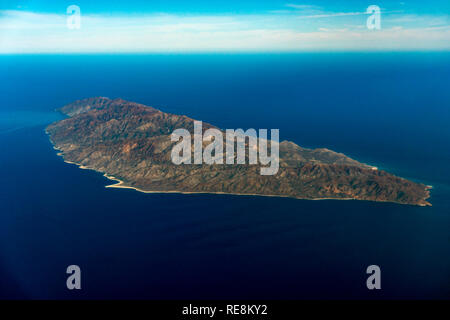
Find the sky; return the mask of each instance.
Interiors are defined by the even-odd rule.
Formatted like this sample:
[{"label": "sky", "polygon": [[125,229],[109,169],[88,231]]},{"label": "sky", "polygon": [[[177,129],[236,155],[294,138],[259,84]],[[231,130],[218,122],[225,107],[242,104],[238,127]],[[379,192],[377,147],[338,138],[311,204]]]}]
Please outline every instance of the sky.
[{"label": "sky", "polygon": [[[72,0],[68,1],[42,0],[0,0],[0,54],[31,53],[131,53],[174,52],[291,52],[314,51],[375,51],[450,50],[450,0],[365,1],[357,0],[336,1],[324,0],[309,1],[255,0],[129,0],[125,1],[113,0]],[[367,12],[369,6],[379,7],[379,16],[375,11]]]}]

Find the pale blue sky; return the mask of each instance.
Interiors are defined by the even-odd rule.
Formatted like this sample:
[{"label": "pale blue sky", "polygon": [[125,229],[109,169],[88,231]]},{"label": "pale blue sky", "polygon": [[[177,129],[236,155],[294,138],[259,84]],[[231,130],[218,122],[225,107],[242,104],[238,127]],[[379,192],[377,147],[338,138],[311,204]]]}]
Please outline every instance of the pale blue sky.
[{"label": "pale blue sky", "polygon": [[[295,1],[255,1],[251,0],[233,1],[198,1],[112,1],[56,1],[43,0],[39,1],[3,1],[0,5],[0,53],[23,53],[156,52],[267,52],[383,50],[450,50],[450,1],[396,1],[372,2],[349,0],[342,4],[325,0],[301,2]],[[369,30],[365,24],[369,16],[366,12],[368,5],[378,5],[381,10],[381,30]],[[72,4],[79,6],[81,13],[80,29],[68,29],[66,8]]]}]

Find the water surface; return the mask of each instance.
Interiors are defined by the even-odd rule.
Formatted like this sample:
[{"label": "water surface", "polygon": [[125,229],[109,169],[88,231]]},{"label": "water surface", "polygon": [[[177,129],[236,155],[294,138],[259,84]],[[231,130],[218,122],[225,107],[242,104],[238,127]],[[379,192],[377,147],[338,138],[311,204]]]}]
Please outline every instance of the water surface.
[{"label": "water surface", "polygon": [[[0,192],[0,297],[21,298],[366,298],[450,298],[450,132],[448,125],[450,118],[450,54],[446,53],[342,53],[338,54],[258,55],[108,55],[0,56],[0,167],[2,180]],[[119,97],[153,106],[167,112],[184,114],[226,128],[280,128],[280,138],[293,141],[304,147],[327,147],[401,176],[432,185],[432,208],[361,201],[311,201],[281,198],[219,195],[147,194],[125,189],[104,189],[111,182],[98,173],[65,163],[52,148],[44,131],[45,125],[60,118],[53,110],[74,100],[92,96]],[[75,263],[82,268],[82,291],[67,291],[65,267]],[[366,290],[366,266],[378,264],[382,272],[382,291]]]}]

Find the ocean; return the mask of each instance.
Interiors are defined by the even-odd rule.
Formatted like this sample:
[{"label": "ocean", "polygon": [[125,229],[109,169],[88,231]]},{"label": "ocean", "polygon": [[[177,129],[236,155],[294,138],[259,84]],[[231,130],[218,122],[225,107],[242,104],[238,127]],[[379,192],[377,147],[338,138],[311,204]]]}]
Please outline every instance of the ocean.
[{"label": "ocean", "polygon": [[[445,52],[373,53],[233,54],[103,55],[0,55],[0,298],[61,299],[141,298],[146,299],[367,299],[450,298],[450,53]],[[225,128],[280,129],[280,140],[290,140],[304,147],[325,147],[406,178],[433,186],[430,200],[432,208],[362,201],[300,200],[283,198],[226,195],[144,194],[133,190],[104,188],[112,182],[99,173],[65,163],[52,147],[44,131],[45,125],[62,118],[55,109],[73,101],[92,96],[118,97],[156,107],[166,112],[182,114]],[[82,290],[66,289],[66,267],[79,264],[82,272]],[[366,268],[374,264],[381,268],[381,290],[368,290]]]}]

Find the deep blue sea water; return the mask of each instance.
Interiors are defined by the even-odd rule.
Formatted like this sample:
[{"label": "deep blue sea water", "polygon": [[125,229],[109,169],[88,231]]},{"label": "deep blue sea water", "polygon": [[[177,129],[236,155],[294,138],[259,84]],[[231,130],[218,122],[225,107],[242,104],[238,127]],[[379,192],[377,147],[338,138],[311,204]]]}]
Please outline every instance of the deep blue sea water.
[{"label": "deep blue sea water", "polygon": [[[249,55],[47,55],[0,56],[0,298],[255,298],[450,298],[450,53],[344,53]],[[67,164],[57,156],[44,132],[45,125],[60,118],[53,110],[74,100],[92,96],[118,97],[154,106],[168,112],[184,114],[226,128],[279,128],[281,138],[293,141],[304,147],[326,147],[404,177],[432,185],[432,208],[360,201],[310,201],[280,198],[218,195],[144,194],[131,190],[103,188],[111,182],[98,173]],[[78,264],[82,271],[82,291],[66,290],[66,266]],[[381,267],[381,290],[369,291],[366,287],[366,268],[373,263]]]}]

